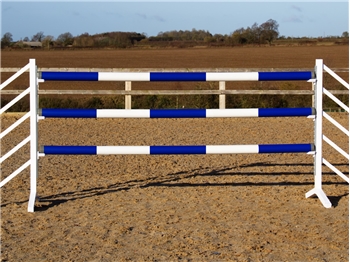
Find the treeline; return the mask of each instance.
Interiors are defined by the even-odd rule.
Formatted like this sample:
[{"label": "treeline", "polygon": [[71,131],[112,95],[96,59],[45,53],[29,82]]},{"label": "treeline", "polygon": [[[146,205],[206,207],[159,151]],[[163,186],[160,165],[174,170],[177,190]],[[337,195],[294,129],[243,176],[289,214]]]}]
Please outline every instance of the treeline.
[{"label": "treeline", "polygon": [[104,33],[91,36],[87,33],[81,35],[74,38],[72,42],[72,46],[77,47],[99,47],[99,48],[103,47],[126,48],[135,45],[135,43],[140,41],[146,38],[146,36],[142,34],[133,32],[111,32],[107,33]]},{"label": "treeline", "polygon": [[146,36],[142,34],[134,32],[108,32],[99,34],[91,35],[87,33],[82,34],[74,37],[71,33],[67,32],[59,35],[56,40],[52,35],[45,36],[43,32],[39,32],[30,39],[26,36],[23,40],[16,42],[12,42],[12,36],[10,33],[6,33],[1,40],[1,44],[2,48],[8,47],[17,48],[48,48],[46,49],[55,48],[64,48],[68,47],[85,48],[104,48],[108,47],[115,48],[125,48],[129,47],[134,46],[136,42],[140,41],[146,38]]},{"label": "treeline", "polygon": [[[45,49],[55,48],[126,48],[138,46],[162,46],[185,47],[198,45],[217,46],[263,45],[271,45],[276,41],[282,42],[285,41],[297,41],[311,44],[320,41],[324,41],[323,37],[312,39],[305,37],[295,39],[290,37],[280,36],[278,29],[279,25],[276,20],[270,19],[260,25],[256,23],[245,28],[239,28],[229,34],[212,34],[208,31],[204,30],[176,30],[158,33],[158,35],[148,37],[145,33],[129,32],[109,32],[91,35],[88,33],[84,33],[75,37],[69,32],[62,33],[56,38],[50,35],[45,35],[44,32],[39,32],[31,37],[25,37],[21,40],[17,42],[13,42],[12,35],[10,32],[5,33],[1,40],[1,48],[47,48]],[[339,44],[347,44],[349,37],[348,32],[343,32],[342,36],[330,36],[328,38]]]},{"label": "treeline", "polygon": [[149,38],[149,41],[200,41],[208,43],[213,43],[217,42],[225,43],[229,45],[256,44],[270,44],[279,37],[278,24],[275,20],[271,19],[259,25],[255,23],[250,27],[237,29],[229,35],[225,35],[217,34],[213,35],[208,31],[201,30],[183,31],[182,30],[178,31],[160,32],[157,37],[153,37]]}]

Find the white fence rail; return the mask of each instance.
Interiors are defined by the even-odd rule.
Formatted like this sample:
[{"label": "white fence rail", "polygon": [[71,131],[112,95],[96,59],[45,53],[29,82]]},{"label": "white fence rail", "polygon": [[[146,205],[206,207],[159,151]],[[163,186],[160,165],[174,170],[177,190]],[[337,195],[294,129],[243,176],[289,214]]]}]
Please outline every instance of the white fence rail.
[{"label": "white fence rail", "polygon": [[[125,109],[132,109],[132,95],[219,95],[219,109],[226,109],[226,95],[309,95],[314,96],[314,90],[230,90],[226,90],[226,81],[219,81],[219,86],[218,90],[132,90],[132,81],[125,81],[125,90],[38,90],[38,95],[123,95],[125,98]],[[192,69],[172,68],[167,69],[151,68],[79,68],[38,68],[39,72],[44,71],[67,72],[140,72],[172,72],[241,72],[264,71],[269,72],[292,71],[296,71],[295,68],[222,68],[196,68]],[[28,68],[0,68],[0,72],[6,73],[11,72],[24,72],[28,71]],[[17,95],[22,93],[22,90],[4,90],[0,93],[3,95]],[[328,92],[334,95],[345,95],[349,94],[349,90],[329,90]],[[349,73],[349,68],[337,68],[332,70],[334,72]],[[313,71],[313,69],[307,68],[299,68],[297,71]],[[336,75],[336,81],[340,79],[344,82],[340,77]],[[312,97],[312,101],[314,101],[314,97]]]}]

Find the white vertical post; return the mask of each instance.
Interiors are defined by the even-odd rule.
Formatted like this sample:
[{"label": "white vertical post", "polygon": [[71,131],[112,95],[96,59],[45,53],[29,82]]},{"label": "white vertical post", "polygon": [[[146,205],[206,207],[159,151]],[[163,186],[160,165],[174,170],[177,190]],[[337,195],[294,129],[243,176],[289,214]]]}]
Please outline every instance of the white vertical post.
[{"label": "white vertical post", "polygon": [[[225,94],[221,95],[219,95],[219,109],[225,109],[226,106],[225,101]],[[219,81],[219,90],[225,90],[225,81]]]},{"label": "white vertical post", "polygon": [[316,62],[316,78],[317,76],[316,85],[316,92],[315,96],[316,98],[315,105],[317,113],[315,119],[315,143],[316,149],[314,173],[315,171],[315,188],[322,188],[322,154],[323,134],[322,130],[323,112],[323,60],[317,59]]},{"label": "white vertical post", "polygon": [[[125,95],[125,109],[131,109],[131,95]],[[125,90],[127,91],[131,91],[131,81],[126,81],[125,84]]]},{"label": "white vertical post", "polygon": [[30,87],[30,194],[28,206],[28,212],[34,212],[34,206],[36,198],[37,185],[38,167],[38,112],[37,114],[38,108],[37,83],[38,83],[37,78],[37,69],[35,59],[29,59],[30,69],[29,75]]},{"label": "white vertical post", "polygon": [[315,122],[315,149],[316,147],[314,158],[314,188],[305,194],[307,198],[313,195],[317,195],[321,202],[326,208],[330,208],[332,205],[322,188],[322,169],[323,159],[322,152],[323,134],[322,130],[323,110],[323,59],[316,59],[316,71],[315,94],[315,105],[316,109]]}]

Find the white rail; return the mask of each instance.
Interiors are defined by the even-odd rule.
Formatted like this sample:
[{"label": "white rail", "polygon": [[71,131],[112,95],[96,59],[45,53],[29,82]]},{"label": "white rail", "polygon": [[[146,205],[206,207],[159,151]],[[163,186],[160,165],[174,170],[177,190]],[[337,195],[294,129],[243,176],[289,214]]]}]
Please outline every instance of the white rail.
[{"label": "white rail", "polygon": [[0,90],[1,90],[8,85],[13,81],[16,79],[30,68],[30,64],[28,63],[27,65],[20,69],[19,69],[17,73],[16,73],[0,85]]},{"label": "white rail", "polygon": [[327,90],[328,89],[323,88],[323,93],[333,100],[333,101],[341,107],[347,112],[349,112],[349,107],[347,106],[341,101]]},{"label": "white rail", "polygon": [[346,176],[340,171],[325,159],[323,159],[323,163],[328,167],[334,172],[342,178],[347,182],[349,183],[349,177]]},{"label": "white rail", "polygon": [[23,140],[8,152],[0,158],[0,163],[2,163],[4,161],[13,154],[26,144],[30,141],[30,136],[29,136]]},{"label": "white rail", "polygon": [[328,114],[325,112],[323,112],[323,117],[327,119],[329,121],[335,126],[339,129],[345,134],[348,136],[350,135],[349,130],[348,130],[345,128],[333,118]]},{"label": "white rail", "polygon": [[27,119],[30,117],[30,112],[28,112],[24,115],[17,121],[9,127],[4,131],[0,133],[0,139],[2,139],[4,137],[13,130]]},{"label": "white rail", "polygon": [[341,154],[346,158],[349,160],[349,154],[344,151],[344,150],[334,143],[334,142],[324,135],[323,136],[323,140],[326,142],[331,146],[337,151]]},{"label": "white rail", "polygon": [[2,181],[0,183],[0,188],[6,184],[20,173],[31,164],[31,159],[28,160],[28,161],[15,171],[7,177]]},{"label": "white rail", "polygon": [[30,93],[30,87],[28,87],[28,88],[15,98],[10,102],[4,106],[4,107],[0,109],[0,114],[2,114],[6,111],[12,106],[23,98],[28,94]]},{"label": "white rail", "polygon": [[350,89],[350,85],[333,71],[328,67],[325,65],[323,65],[323,69],[339,82],[345,87],[349,90]]}]

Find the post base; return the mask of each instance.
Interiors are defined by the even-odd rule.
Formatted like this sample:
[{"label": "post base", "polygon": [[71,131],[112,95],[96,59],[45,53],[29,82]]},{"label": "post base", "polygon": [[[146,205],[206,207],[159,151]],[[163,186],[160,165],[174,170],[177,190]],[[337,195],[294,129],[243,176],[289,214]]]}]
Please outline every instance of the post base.
[{"label": "post base", "polygon": [[316,195],[319,199],[325,208],[330,208],[332,207],[332,203],[330,201],[327,196],[322,189],[318,188],[313,188],[313,189],[306,193],[306,198],[308,198],[313,195]]}]

